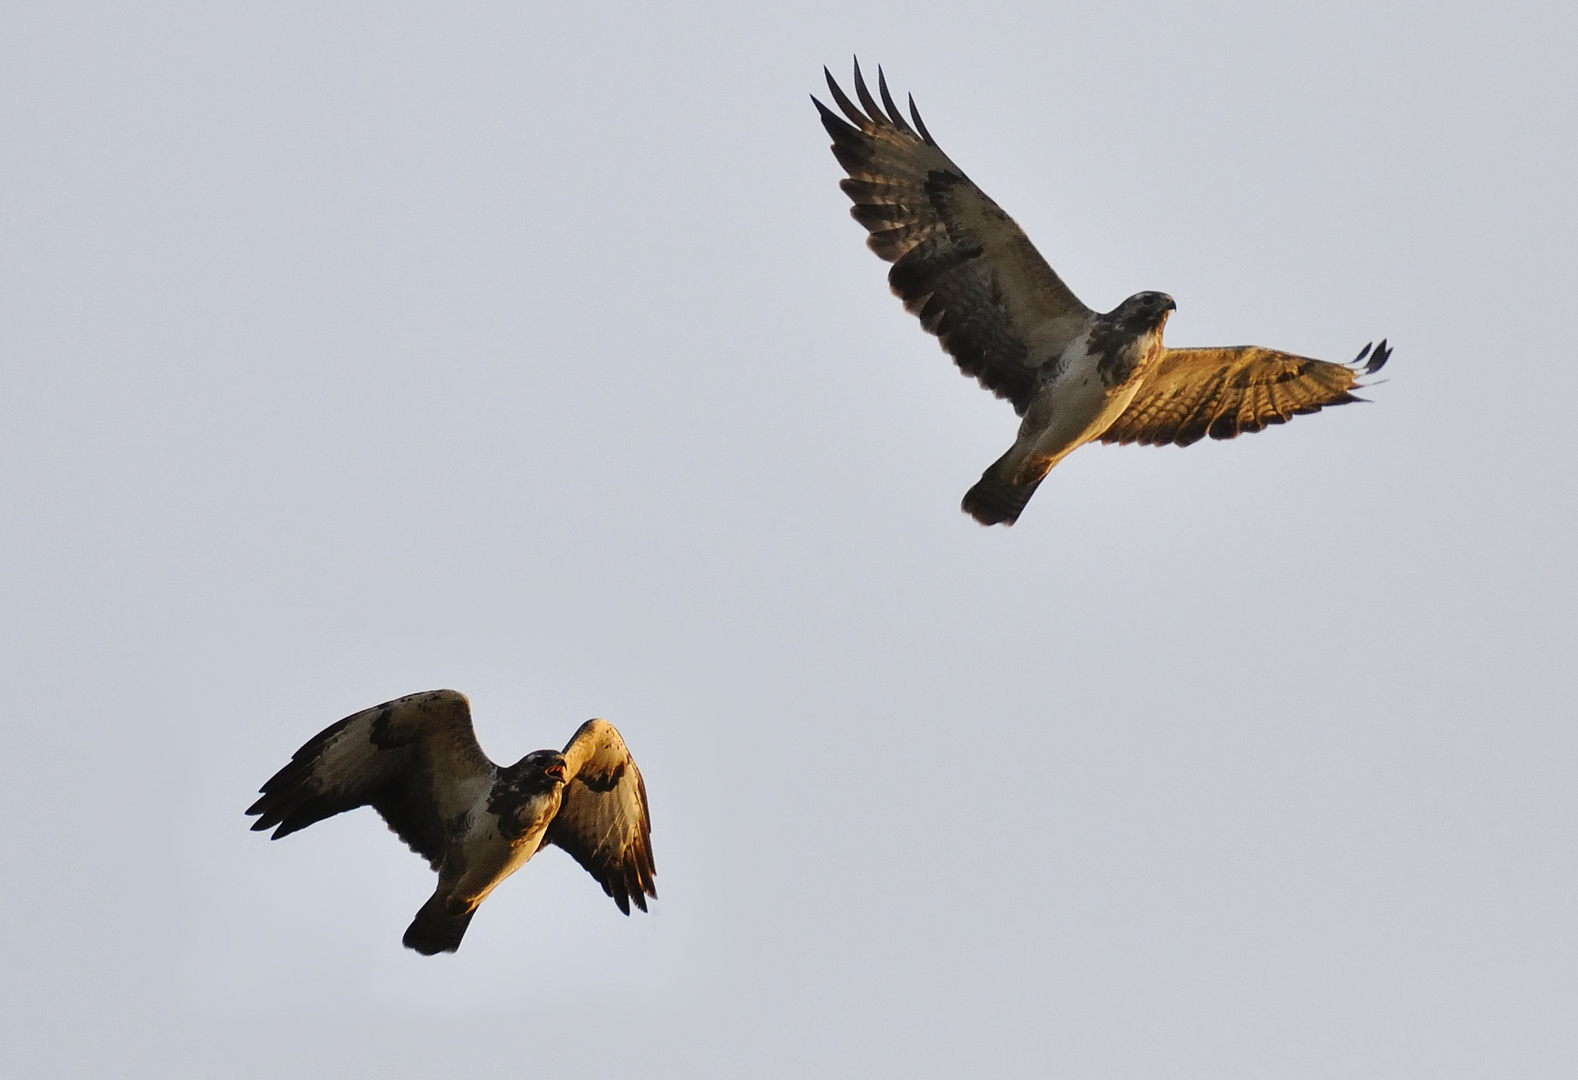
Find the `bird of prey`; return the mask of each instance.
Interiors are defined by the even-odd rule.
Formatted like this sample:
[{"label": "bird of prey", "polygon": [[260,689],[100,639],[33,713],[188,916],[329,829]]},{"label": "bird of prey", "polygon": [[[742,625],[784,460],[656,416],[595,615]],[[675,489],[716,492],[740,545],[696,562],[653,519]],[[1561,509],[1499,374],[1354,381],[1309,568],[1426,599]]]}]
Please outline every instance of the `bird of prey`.
[{"label": "bird of prey", "polygon": [[910,123],[894,103],[879,68],[879,106],[855,64],[856,107],[824,67],[829,90],[843,117],[813,97],[846,178],[840,186],[852,201],[851,215],[869,231],[868,246],[891,266],[889,285],[965,373],[1011,403],[1022,421],[1014,446],[985,471],[963,499],[962,509],[984,525],[1014,523],[1048,470],[1086,442],[1190,445],[1206,435],[1221,440],[1286,422],[1290,417],[1353,401],[1360,376],[1378,372],[1391,354],[1384,339],[1372,352],[1368,344],[1348,366],[1250,346],[1172,349],[1162,344],[1163,326],[1176,304],[1165,292],[1140,291],[1104,315],[1088,309],[1049,266],[1016,223],[940,150],[909,98]]},{"label": "bird of prey", "polygon": [[592,719],[581,725],[562,752],[538,749],[509,766],[498,766],[486,757],[475,740],[467,697],[450,689],[405,696],[346,717],[309,740],[260,790],[263,795],[245,813],[258,816],[254,831],[274,829],[273,840],[339,813],[369,804],[411,849],[426,858],[439,877],[437,888],[406,930],[402,943],[424,955],[456,951],[477,908],[490,892],[546,844],[558,844],[591,874],[627,916],[632,902],[645,912],[647,895],[656,898],[647,797],[642,777],[617,730],[604,719]]}]

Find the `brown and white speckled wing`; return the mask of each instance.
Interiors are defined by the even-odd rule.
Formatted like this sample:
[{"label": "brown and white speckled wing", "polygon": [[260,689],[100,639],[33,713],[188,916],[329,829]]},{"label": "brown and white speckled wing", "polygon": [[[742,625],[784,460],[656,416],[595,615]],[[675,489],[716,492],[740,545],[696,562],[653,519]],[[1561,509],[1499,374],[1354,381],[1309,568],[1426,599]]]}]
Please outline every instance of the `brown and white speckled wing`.
[{"label": "brown and white speckled wing", "polygon": [[650,819],[644,782],[618,731],[604,719],[592,719],[581,726],[564,749],[567,778],[559,810],[548,829],[544,841],[562,847],[596,878],[627,916],[632,902],[641,910],[647,910],[646,896],[656,898]]},{"label": "brown and white speckled wing", "polygon": [[260,798],[245,812],[260,818],[252,827],[256,832],[273,828],[275,840],[326,818],[367,804],[374,807],[399,837],[437,869],[446,848],[446,823],[462,818],[492,785],[496,769],[475,740],[467,698],[455,690],[439,690],[404,696],[347,717],[318,734],[295,753],[290,762],[263,785]]},{"label": "brown and white speckled wing", "polygon": [[849,175],[840,185],[853,202],[852,215],[869,231],[868,246],[892,265],[889,286],[965,372],[1023,413],[1038,388],[1041,367],[1054,361],[1085,330],[1092,315],[1049,266],[1016,223],[956,167],[929,135],[911,98],[912,127],[894,103],[879,69],[880,106],[865,85],[857,63],[853,82],[864,110],[854,104],[825,70],[830,92],[849,123],[813,97],[832,142],[832,151]]},{"label": "brown and white speckled wing", "polygon": [[1253,346],[1166,350],[1129,406],[1099,437],[1105,443],[1187,446],[1208,435],[1215,439],[1227,439],[1286,421],[1295,415],[1316,412],[1325,407],[1363,400],[1350,392],[1359,386],[1359,377],[1379,371],[1391,354],[1384,340],[1372,351],[1368,344],[1351,364],[1340,364],[1301,357]]}]

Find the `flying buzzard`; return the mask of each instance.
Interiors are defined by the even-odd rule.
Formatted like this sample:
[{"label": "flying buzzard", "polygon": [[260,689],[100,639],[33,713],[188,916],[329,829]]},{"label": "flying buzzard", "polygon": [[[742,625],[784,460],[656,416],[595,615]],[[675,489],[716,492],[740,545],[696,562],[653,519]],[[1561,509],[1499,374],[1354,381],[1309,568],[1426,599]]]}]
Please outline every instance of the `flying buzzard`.
[{"label": "flying buzzard", "polygon": [[1170,350],[1162,344],[1163,326],[1176,303],[1164,292],[1140,292],[1106,314],[1092,312],[1072,293],[1011,219],[939,149],[909,98],[913,128],[895,105],[879,68],[880,106],[866,87],[857,62],[853,82],[863,110],[853,103],[824,68],[829,90],[848,122],[813,97],[839,163],[850,174],[839,185],[854,203],[850,213],[869,233],[868,246],[892,266],[888,278],[892,290],[969,376],[1012,404],[1022,420],[1016,442],[966,494],[961,507],[983,525],[1015,523],[1041,480],[1064,456],[1088,441],[1187,446],[1206,435],[1224,440],[1330,406],[1360,400],[1352,392],[1360,376],[1378,372],[1391,354],[1384,339],[1372,352],[1368,344],[1349,366],[1248,346]]},{"label": "flying buzzard", "polygon": [[499,767],[484,755],[474,736],[467,697],[450,689],[404,696],[344,718],[312,738],[260,789],[262,796],[245,813],[259,817],[252,830],[274,829],[274,840],[336,814],[370,804],[406,844],[427,860],[439,876],[438,886],[404,934],[403,944],[425,955],[456,951],[476,909],[490,892],[546,844],[558,844],[594,876],[626,916],[632,903],[645,912],[647,895],[656,898],[647,798],[643,780],[618,731],[604,719],[589,720],[580,727],[562,752],[535,750],[511,766]]}]

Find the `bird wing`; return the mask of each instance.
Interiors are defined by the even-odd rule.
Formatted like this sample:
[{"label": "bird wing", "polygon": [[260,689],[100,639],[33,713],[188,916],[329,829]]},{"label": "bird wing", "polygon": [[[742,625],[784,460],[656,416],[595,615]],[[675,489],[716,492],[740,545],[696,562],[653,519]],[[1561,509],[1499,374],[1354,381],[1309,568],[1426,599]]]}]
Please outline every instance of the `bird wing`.
[{"label": "bird wing", "polygon": [[436,869],[445,852],[446,823],[463,816],[492,784],[495,768],[476,743],[467,698],[454,690],[436,690],[402,697],[346,717],[309,740],[260,790],[263,795],[245,813],[260,817],[252,826],[256,832],[274,828],[274,840],[331,816],[365,805],[373,806],[393,831]]},{"label": "bird wing", "polygon": [[869,231],[868,246],[891,266],[890,287],[965,372],[1023,414],[1038,387],[1040,367],[1054,361],[1087,327],[1092,315],[1049,266],[1016,223],[954,165],[930,137],[911,98],[909,103],[913,129],[895,105],[879,68],[880,107],[865,84],[857,63],[853,83],[865,110],[856,107],[824,68],[831,94],[849,123],[813,97],[839,162],[850,175],[839,185],[854,203],[850,214]]},{"label": "bird wing", "polygon": [[1380,370],[1392,352],[1384,340],[1372,351],[1368,344],[1351,364],[1330,363],[1252,346],[1166,350],[1142,384],[1129,406],[1098,438],[1105,443],[1187,446],[1207,435],[1223,440],[1285,422],[1295,415],[1316,412],[1325,407],[1363,400],[1352,393],[1360,377]]},{"label": "bird wing", "polygon": [[564,749],[566,780],[559,811],[549,826],[544,839],[566,850],[598,881],[627,916],[632,902],[643,911],[647,910],[646,896],[656,897],[649,811],[643,779],[618,731],[604,719],[592,719],[581,726]]}]

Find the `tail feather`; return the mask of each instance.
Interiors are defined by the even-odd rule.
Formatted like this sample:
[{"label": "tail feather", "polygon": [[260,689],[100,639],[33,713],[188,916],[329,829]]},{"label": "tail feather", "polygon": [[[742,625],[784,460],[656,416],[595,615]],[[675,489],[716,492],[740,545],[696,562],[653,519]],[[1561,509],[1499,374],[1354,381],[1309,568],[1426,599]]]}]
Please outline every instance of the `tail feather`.
[{"label": "tail feather", "polygon": [[475,907],[458,915],[449,913],[441,896],[435,895],[426,902],[418,912],[403,936],[403,944],[423,955],[432,955],[442,952],[453,952],[457,950],[476,909]]},{"label": "tail feather", "polygon": [[1010,526],[1015,523],[1045,475],[1044,471],[1033,479],[1025,481],[1016,481],[1011,470],[1003,467],[1006,457],[985,470],[980,480],[965,495],[961,504],[962,509],[982,525],[1004,524]]}]

